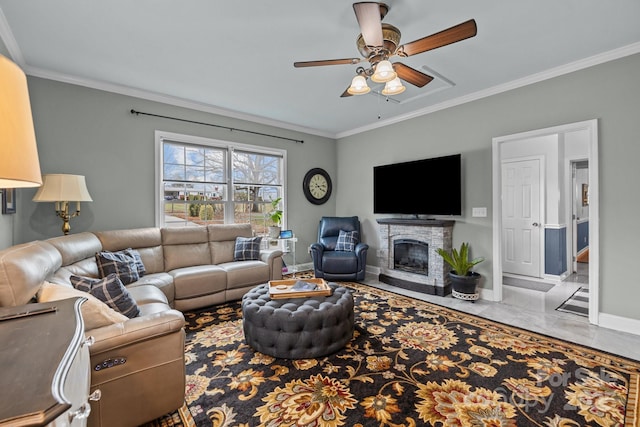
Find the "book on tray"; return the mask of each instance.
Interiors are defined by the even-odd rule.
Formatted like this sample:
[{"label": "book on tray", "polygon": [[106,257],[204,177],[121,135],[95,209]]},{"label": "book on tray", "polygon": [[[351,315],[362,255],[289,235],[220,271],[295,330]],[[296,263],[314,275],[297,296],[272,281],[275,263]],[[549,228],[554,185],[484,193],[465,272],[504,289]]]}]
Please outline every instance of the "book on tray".
[{"label": "book on tray", "polygon": [[312,291],[317,289],[317,284],[304,281],[300,280],[298,280],[291,288],[291,290],[300,291]]}]

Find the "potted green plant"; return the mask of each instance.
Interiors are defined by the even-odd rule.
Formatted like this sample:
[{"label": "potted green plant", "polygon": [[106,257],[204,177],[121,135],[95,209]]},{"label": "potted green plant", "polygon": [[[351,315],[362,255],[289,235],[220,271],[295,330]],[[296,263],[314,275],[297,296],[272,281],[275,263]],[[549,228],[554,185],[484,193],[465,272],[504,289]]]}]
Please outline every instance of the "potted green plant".
[{"label": "potted green plant", "polygon": [[474,301],[478,299],[478,294],[476,291],[477,284],[481,276],[480,274],[472,271],[473,267],[485,259],[480,257],[472,259],[469,258],[469,244],[463,241],[459,251],[454,247],[450,253],[441,248],[436,249],[437,252],[451,268],[449,275],[452,285],[452,295],[457,298],[461,299]]},{"label": "potted green plant", "polygon": [[282,219],[283,211],[278,208],[282,197],[278,197],[278,198],[271,201],[271,205],[272,209],[268,216],[273,224],[269,228],[269,237],[273,239],[277,239],[280,235],[281,227],[280,227]]}]

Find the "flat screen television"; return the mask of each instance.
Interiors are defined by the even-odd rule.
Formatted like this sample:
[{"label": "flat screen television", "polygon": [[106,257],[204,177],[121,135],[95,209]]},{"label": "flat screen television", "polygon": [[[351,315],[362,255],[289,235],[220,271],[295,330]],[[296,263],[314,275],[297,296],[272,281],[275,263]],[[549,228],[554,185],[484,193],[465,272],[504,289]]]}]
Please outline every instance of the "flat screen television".
[{"label": "flat screen television", "polygon": [[445,215],[462,215],[462,205],[461,154],[383,165],[374,167],[373,175],[374,191],[374,213],[379,214]]}]

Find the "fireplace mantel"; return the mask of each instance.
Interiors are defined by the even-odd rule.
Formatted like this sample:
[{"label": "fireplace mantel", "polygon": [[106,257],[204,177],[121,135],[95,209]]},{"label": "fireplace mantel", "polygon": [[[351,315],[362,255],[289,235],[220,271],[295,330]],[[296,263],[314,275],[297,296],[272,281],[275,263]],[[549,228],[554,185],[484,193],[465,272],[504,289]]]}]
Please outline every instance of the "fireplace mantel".
[{"label": "fireplace mantel", "polygon": [[[380,269],[379,280],[384,283],[419,292],[435,295],[444,296],[452,292],[448,276],[449,268],[440,255],[435,251],[440,248],[450,252],[452,245],[452,231],[455,221],[451,220],[442,220],[395,218],[382,218],[377,220],[379,230],[380,248],[377,252]],[[428,275],[411,273],[394,268],[394,242],[403,239],[413,239],[421,242],[425,242],[428,246]]]},{"label": "fireplace mantel", "polygon": [[456,221],[452,220],[425,219],[424,219],[391,218],[381,218],[376,221],[380,224],[410,225],[417,226],[442,227],[452,227]]}]

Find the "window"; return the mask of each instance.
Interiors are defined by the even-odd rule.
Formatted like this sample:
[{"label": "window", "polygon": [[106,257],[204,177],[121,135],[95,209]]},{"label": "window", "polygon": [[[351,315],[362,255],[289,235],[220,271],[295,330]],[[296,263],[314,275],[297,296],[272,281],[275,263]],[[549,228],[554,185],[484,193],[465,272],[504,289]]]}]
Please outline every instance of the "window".
[{"label": "window", "polygon": [[280,210],[286,205],[284,179],[284,171],[286,151],[189,136],[156,132],[157,182],[158,201],[156,219],[159,226],[174,227],[220,223],[250,223],[255,233],[263,234],[271,223],[267,213],[272,211],[271,201],[281,198]]}]

